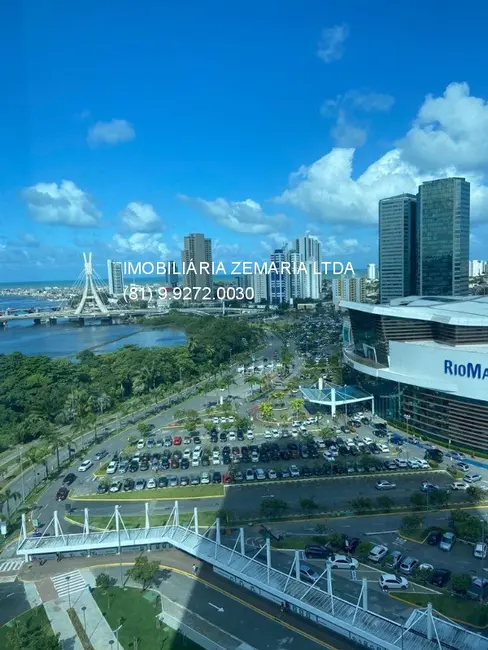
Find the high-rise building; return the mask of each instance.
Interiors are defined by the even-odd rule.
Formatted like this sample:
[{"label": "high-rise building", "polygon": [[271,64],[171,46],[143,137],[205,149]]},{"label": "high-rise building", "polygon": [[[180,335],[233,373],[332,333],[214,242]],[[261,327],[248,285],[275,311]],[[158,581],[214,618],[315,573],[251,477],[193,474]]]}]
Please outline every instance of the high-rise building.
[{"label": "high-rise building", "polygon": [[109,295],[113,297],[119,297],[123,296],[124,292],[124,286],[123,267],[122,262],[110,260],[107,260],[108,283],[109,291]]},{"label": "high-rise building", "polygon": [[373,263],[369,263],[367,267],[367,279],[371,281],[377,280],[376,279],[376,265]]},{"label": "high-rise building", "polygon": [[307,273],[300,273],[299,277],[301,284],[299,297],[304,298],[310,298],[315,300],[319,300],[321,296],[322,282],[321,274],[316,274],[314,271],[321,268],[321,245],[318,239],[309,235],[305,235],[295,240],[295,250],[300,256],[300,260],[306,264],[307,268]]},{"label": "high-rise building", "polygon": [[287,278],[288,286],[288,298],[293,299],[303,298],[303,286],[302,279],[304,274],[302,273],[292,272],[296,269],[298,269],[301,261],[301,254],[294,250],[287,251],[287,261],[290,262],[291,268],[290,274]]},{"label": "high-rise building", "polygon": [[249,285],[253,288],[254,294],[254,304],[260,304],[264,301],[268,301],[268,278],[267,274],[254,273],[253,275],[247,276],[250,280]]},{"label": "high-rise building", "polygon": [[341,300],[347,300],[353,302],[366,302],[367,297],[366,292],[366,277],[350,276],[341,276],[332,280],[332,292],[333,302],[337,303]]},{"label": "high-rise building", "polygon": [[416,244],[415,240],[416,208],[416,195],[404,193],[399,195],[379,200],[379,303],[388,303],[390,300],[415,294],[416,290]]},{"label": "high-rise building", "polygon": [[417,211],[417,234],[418,294],[422,296],[467,296],[469,288],[469,241],[470,219],[470,183],[463,178],[453,177],[424,182],[419,188]]},{"label": "high-rise building", "polygon": [[[184,287],[197,288],[203,288],[207,287],[213,290],[213,276],[211,271],[212,261],[212,252],[211,239],[205,238],[204,234],[196,233],[192,233],[184,238],[184,248],[181,256],[182,264],[183,280]],[[188,272],[188,267],[191,260],[197,270]],[[209,272],[205,272],[205,266],[200,266],[203,264],[208,264]],[[195,299],[198,300],[198,296],[194,295]]]},{"label": "high-rise building", "polygon": [[487,269],[487,262],[480,260],[471,260],[469,263],[469,277],[478,277],[485,274]]},{"label": "high-rise building", "polygon": [[167,285],[173,287],[177,286],[178,282],[178,266],[175,260],[171,260],[167,262],[165,281]]},{"label": "high-rise building", "polygon": [[270,256],[270,261],[276,265],[277,271],[271,270],[269,274],[269,300],[271,305],[277,305],[289,300],[289,276],[287,273],[283,273],[281,266],[287,259],[286,251],[283,249],[276,249]]}]

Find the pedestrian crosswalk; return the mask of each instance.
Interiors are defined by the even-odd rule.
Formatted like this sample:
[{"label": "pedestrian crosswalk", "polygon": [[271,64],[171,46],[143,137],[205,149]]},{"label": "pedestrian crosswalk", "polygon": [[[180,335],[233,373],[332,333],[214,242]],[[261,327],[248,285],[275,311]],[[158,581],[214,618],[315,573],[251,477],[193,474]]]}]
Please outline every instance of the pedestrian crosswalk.
[{"label": "pedestrian crosswalk", "polygon": [[65,597],[69,594],[72,594],[81,591],[86,588],[87,584],[80,571],[76,570],[71,572],[55,576],[51,578],[55,589],[59,597]]},{"label": "pedestrian crosswalk", "polygon": [[23,560],[10,560],[8,561],[4,561],[4,562],[0,564],[0,573],[6,573],[10,572],[19,571],[21,568],[24,562]]}]

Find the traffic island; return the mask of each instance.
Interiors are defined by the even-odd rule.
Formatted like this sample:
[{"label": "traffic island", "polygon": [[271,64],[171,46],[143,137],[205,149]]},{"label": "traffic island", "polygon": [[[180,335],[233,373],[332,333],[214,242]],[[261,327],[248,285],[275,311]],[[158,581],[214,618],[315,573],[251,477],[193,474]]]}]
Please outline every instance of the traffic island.
[{"label": "traffic island", "polygon": [[202,499],[211,498],[221,498],[225,496],[225,490],[223,484],[191,486],[159,489],[149,489],[127,492],[120,491],[115,493],[95,494],[97,493],[82,495],[69,493],[69,501],[144,501],[153,501]]}]

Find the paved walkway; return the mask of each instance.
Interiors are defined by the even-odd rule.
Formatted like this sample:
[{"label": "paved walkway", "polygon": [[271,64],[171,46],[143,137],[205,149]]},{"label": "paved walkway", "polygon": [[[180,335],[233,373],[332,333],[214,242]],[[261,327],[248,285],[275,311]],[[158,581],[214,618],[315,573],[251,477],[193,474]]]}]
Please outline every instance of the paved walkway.
[{"label": "paved walkway", "polygon": [[[291,636],[292,632],[298,633],[297,641],[301,640],[302,648],[310,641],[315,642],[320,646],[337,650],[351,650],[357,646],[347,639],[312,623],[306,619],[294,614],[287,615],[286,621],[282,620],[279,605],[258,596],[216,575],[210,566],[201,564],[198,560],[174,549],[149,553],[150,560],[158,561],[162,565],[179,570],[192,577],[192,562],[198,565],[198,577],[217,591],[247,607],[279,627],[284,632]],[[33,563],[24,565],[19,577],[25,581],[37,581],[39,591],[42,596],[42,584],[49,582],[52,588],[51,576],[77,570],[81,572],[88,584],[93,584],[94,578],[93,574],[97,572],[97,567],[110,566],[118,574],[120,565],[119,558],[126,565],[134,562],[137,555],[124,552],[123,556],[102,556],[87,558],[64,559],[59,564],[54,561],[48,561],[43,566]],[[97,646],[94,650],[105,650],[109,648],[108,643],[102,647]],[[178,619],[172,610],[171,615]]]}]

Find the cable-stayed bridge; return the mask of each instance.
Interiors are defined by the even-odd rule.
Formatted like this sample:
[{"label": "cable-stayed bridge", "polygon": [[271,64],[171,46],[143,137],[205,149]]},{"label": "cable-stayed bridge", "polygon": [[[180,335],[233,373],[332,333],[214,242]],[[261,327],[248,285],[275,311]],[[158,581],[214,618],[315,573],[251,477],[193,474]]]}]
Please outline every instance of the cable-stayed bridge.
[{"label": "cable-stayed bridge", "polygon": [[[66,297],[57,306],[49,308],[45,306],[20,309],[8,309],[4,312],[0,312],[0,326],[5,326],[9,321],[33,320],[36,325],[45,322],[54,324],[61,319],[67,319],[83,325],[86,320],[100,320],[109,324],[115,319],[123,319],[151,315],[163,315],[169,312],[169,308],[139,308],[131,305],[131,300],[127,299],[124,304],[111,302],[107,299],[109,295],[107,283],[97,274],[93,267],[91,253],[83,253],[84,265],[79,276],[67,293]],[[182,309],[185,313],[208,314],[223,313],[221,314],[238,315],[255,311],[241,308],[230,308],[220,301],[211,301],[208,306],[200,307],[186,307]]]}]

